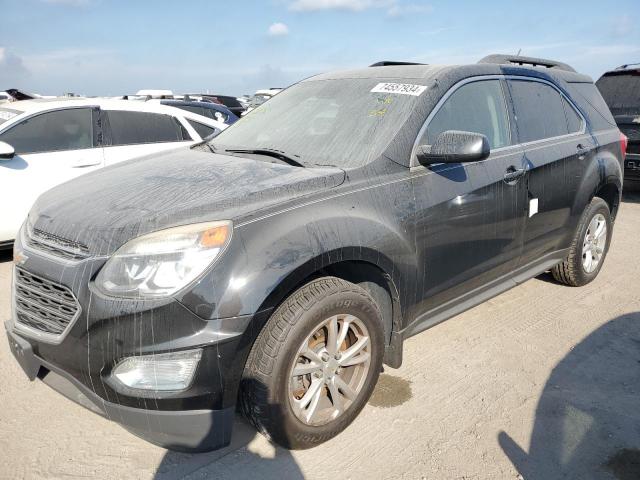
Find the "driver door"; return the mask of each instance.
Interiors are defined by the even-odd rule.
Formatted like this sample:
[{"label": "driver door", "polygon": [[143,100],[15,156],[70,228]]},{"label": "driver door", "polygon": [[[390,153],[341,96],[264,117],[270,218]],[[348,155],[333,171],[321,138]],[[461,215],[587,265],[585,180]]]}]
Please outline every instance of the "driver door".
[{"label": "driver door", "polygon": [[[411,168],[417,209],[416,220],[416,246],[423,272],[419,288],[418,311],[430,318],[436,309],[446,308],[450,302],[461,302],[483,287],[504,277],[515,269],[522,251],[524,225],[527,209],[527,192],[524,180],[525,162],[523,150],[512,142],[508,99],[503,81],[495,79],[466,82],[452,91],[430,117],[418,145],[431,145],[436,137],[444,131],[459,130],[483,134],[488,138],[491,149],[490,157],[481,161],[454,164],[418,165]],[[515,180],[510,172],[522,172]]]}]

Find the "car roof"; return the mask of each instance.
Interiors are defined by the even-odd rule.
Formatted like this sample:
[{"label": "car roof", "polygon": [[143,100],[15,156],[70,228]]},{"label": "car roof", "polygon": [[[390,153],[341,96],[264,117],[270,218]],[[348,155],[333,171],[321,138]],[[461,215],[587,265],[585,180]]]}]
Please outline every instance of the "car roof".
[{"label": "car roof", "polygon": [[167,105],[163,105],[159,103],[105,98],[98,97],[92,98],[62,98],[25,100],[11,103],[12,108],[28,113],[68,108],[96,106],[108,110],[118,109],[122,110],[139,111],[162,113],[167,113],[171,112],[182,115],[183,111]]},{"label": "car roof", "polygon": [[19,101],[10,103],[10,109],[22,112],[22,114],[30,115],[36,113],[67,108],[88,107],[99,107],[105,110],[119,110],[165,114],[180,117],[189,118],[203,123],[214,124],[218,127],[226,124],[173,106],[161,104],[160,102],[152,102],[133,100],[127,100],[104,98],[99,97],[93,98],[63,98],[45,99],[38,99]]},{"label": "car roof", "polygon": [[330,80],[356,78],[402,79],[427,80],[448,77],[458,77],[462,79],[468,77],[486,75],[521,75],[542,78],[549,77],[570,82],[593,82],[591,78],[582,74],[557,68],[526,66],[513,64],[489,63],[478,63],[465,65],[417,65],[409,64],[378,66],[320,74],[309,78],[304,81]]}]

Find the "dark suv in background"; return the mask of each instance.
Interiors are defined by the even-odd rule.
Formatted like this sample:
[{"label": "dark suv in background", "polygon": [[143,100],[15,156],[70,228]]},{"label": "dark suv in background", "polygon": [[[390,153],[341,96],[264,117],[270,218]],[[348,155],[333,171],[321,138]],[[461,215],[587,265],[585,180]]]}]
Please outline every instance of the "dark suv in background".
[{"label": "dark suv in background", "polygon": [[151,441],[177,450],[207,450],[229,444],[236,405],[267,436],[288,448],[308,448],[332,438],[348,426],[366,404],[384,364],[401,366],[403,340],[549,269],[560,283],[578,287],[592,281],[601,269],[608,249],[621,196],[624,141],[607,107],[591,79],[556,61],[497,55],[465,66],[389,65],[318,75],[288,88],[207,143],[122,164],[87,175],[41,195],[16,239],[12,318],[6,324],[11,350],[30,379],[40,378],[65,395]]},{"label": "dark suv in background", "polygon": [[625,186],[640,190],[640,64],[624,65],[606,73],[598,80],[596,84],[613,115],[618,126],[628,139],[628,144],[624,172]]}]

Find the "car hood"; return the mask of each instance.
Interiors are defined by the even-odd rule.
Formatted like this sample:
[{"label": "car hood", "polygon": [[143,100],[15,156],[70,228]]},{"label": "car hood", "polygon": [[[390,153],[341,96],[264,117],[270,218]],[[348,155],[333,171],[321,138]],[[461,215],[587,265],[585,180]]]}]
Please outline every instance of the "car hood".
[{"label": "car hood", "polygon": [[29,224],[32,231],[45,233],[47,237],[84,246],[94,255],[109,255],[130,239],[149,232],[180,225],[215,220],[232,220],[237,223],[268,212],[277,206],[339,185],[345,180],[345,171],[335,167],[305,168],[234,156],[216,154],[196,148],[179,150],[129,161],[85,175],[51,189],[39,197],[29,215]]}]

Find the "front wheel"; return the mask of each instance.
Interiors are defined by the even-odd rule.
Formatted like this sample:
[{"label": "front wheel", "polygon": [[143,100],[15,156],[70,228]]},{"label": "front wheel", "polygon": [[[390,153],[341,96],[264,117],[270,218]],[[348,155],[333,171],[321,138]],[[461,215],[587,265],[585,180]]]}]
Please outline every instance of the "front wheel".
[{"label": "front wheel", "polygon": [[287,448],[298,449],[310,448],[336,436],[353,421],[369,399],[380,372],[384,348],[382,319],[377,305],[365,290],[356,285],[334,277],[323,277],[309,283],[294,293],[276,310],[259,335],[250,353],[241,383],[240,404],[244,414],[263,434]]},{"label": "front wheel", "polygon": [[607,202],[596,196],[587,207],[582,216],[571,246],[567,259],[554,267],[552,271],[553,277],[559,282],[572,286],[583,286],[595,279],[603,265],[610,243],[612,232],[612,223],[610,211]]}]

